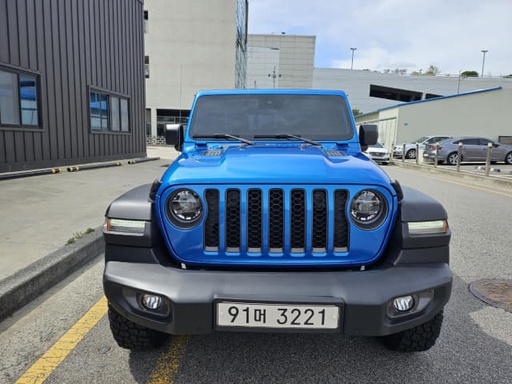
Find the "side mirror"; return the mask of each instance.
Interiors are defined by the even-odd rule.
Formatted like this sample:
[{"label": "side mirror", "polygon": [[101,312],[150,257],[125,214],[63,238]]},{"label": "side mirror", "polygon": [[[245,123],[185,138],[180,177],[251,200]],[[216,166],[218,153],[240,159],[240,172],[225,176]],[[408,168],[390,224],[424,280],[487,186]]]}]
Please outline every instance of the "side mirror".
[{"label": "side mirror", "polygon": [[361,146],[361,150],[364,151],[371,145],[375,145],[378,140],[378,126],[374,124],[364,124],[359,127],[359,141]]},{"label": "side mirror", "polygon": [[166,124],[165,129],[165,137],[167,145],[173,145],[177,151],[181,151],[183,142],[184,129],[183,125],[179,124]]}]

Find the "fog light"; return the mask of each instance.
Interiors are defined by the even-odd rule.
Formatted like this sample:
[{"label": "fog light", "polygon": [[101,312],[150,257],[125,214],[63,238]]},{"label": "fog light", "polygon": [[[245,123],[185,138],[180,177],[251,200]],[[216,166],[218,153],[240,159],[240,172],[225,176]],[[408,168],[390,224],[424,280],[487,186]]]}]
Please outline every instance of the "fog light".
[{"label": "fog light", "polygon": [[155,310],[159,309],[162,304],[162,299],[160,296],[148,294],[144,294],[142,297],[142,303],[144,307],[151,310]]},{"label": "fog light", "polygon": [[406,296],[404,297],[399,297],[394,299],[393,301],[393,305],[394,309],[400,312],[403,312],[408,311],[413,308],[414,304],[414,300],[412,296]]}]

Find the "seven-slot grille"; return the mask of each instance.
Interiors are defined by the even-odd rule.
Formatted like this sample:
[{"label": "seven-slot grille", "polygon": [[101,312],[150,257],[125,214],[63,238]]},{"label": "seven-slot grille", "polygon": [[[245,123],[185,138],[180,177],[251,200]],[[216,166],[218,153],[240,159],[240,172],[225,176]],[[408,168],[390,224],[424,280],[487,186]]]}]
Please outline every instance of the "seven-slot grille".
[{"label": "seven-slot grille", "polygon": [[297,188],[284,189],[280,188],[251,188],[244,190],[236,188],[229,188],[224,190],[207,189],[204,195],[207,206],[207,214],[204,224],[204,251],[215,252],[222,251],[236,253],[244,252],[251,253],[266,253],[278,255],[288,253],[297,255],[309,253],[348,252],[348,222],[345,214],[348,195],[346,190],[307,189]]}]

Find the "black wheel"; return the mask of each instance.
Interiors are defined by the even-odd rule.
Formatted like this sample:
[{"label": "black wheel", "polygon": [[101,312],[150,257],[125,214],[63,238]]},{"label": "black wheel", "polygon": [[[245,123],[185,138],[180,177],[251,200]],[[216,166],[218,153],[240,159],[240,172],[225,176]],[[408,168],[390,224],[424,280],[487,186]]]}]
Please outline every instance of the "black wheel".
[{"label": "black wheel", "polygon": [[443,318],[443,310],[434,317],[434,318],[427,322],[411,329],[387,336],[381,338],[384,345],[391,350],[401,352],[417,352],[426,351],[435,345],[435,343],[440,334]]},{"label": "black wheel", "polygon": [[[448,155],[446,161],[449,165],[457,165],[458,158],[458,154],[457,152],[453,152]],[[462,158],[461,159],[462,161]]]},{"label": "black wheel", "polygon": [[416,149],[411,149],[406,152],[406,158],[409,159],[416,159]]},{"label": "black wheel", "polygon": [[108,316],[110,324],[110,328],[114,338],[120,347],[131,350],[146,350],[159,348],[166,342],[170,335],[153,330],[139,325],[123,317],[109,305],[108,312]]},{"label": "black wheel", "polygon": [[508,153],[507,153],[505,157],[505,160],[504,160],[506,164],[512,164],[512,151]]}]

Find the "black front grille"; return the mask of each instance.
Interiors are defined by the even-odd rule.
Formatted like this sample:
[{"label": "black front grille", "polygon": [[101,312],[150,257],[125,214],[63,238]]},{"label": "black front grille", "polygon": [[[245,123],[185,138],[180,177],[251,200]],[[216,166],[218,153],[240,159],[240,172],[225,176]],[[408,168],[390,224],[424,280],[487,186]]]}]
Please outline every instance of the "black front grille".
[{"label": "black front grille", "polygon": [[306,208],[305,191],[301,189],[293,189],[291,192],[290,206],[291,204],[290,217],[290,244],[292,253],[299,253],[305,251],[306,241]]},{"label": "black front grille", "polygon": [[208,207],[208,214],[204,224],[204,244],[205,250],[210,251],[219,251],[219,190],[209,189],[205,192],[205,197],[206,203]]},{"label": "black front grille", "polygon": [[313,252],[325,252],[327,248],[327,237],[328,233],[327,229],[328,217],[327,195],[325,190],[315,190],[313,193],[313,215],[312,240]]},{"label": "black front grille", "polygon": [[[279,188],[250,188],[245,190],[230,188],[225,190],[208,189],[204,192],[207,206],[207,215],[204,225],[204,250],[209,251],[222,251],[236,253],[241,252],[256,253],[283,254],[287,249],[291,254],[324,253],[330,249],[335,252],[348,252],[348,222],[346,216],[346,206],[349,193],[345,190],[309,189],[295,188],[287,190]],[[331,232],[329,222],[334,227]],[[329,198],[330,192],[335,194]],[[220,225],[223,217],[224,222]]]},{"label": "black front grille", "polygon": [[248,252],[262,252],[262,191],[258,189],[251,189],[248,191],[247,208],[248,213],[247,226],[247,236]]},{"label": "black front grille", "polygon": [[240,213],[240,190],[231,189],[226,192],[226,219],[225,223],[226,227],[226,247],[228,252],[236,252],[240,251],[240,229],[241,231],[240,225],[241,221],[240,220],[241,211]]},{"label": "black front grille", "polygon": [[[334,234],[334,248],[335,252],[346,252],[348,249],[348,222],[344,210],[336,209],[334,213],[334,225],[335,229]],[[347,191],[341,190],[336,190],[334,200],[335,207],[345,207],[347,203],[348,195]]]},{"label": "black front grille", "polygon": [[269,210],[268,214],[269,218],[269,252],[282,252],[284,244],[284,194],[282,189],[271,189],[269,195]]}]

